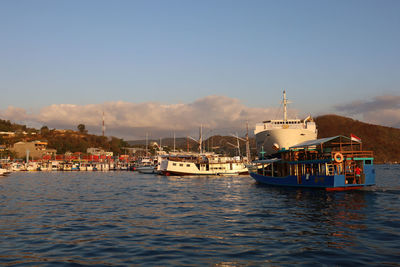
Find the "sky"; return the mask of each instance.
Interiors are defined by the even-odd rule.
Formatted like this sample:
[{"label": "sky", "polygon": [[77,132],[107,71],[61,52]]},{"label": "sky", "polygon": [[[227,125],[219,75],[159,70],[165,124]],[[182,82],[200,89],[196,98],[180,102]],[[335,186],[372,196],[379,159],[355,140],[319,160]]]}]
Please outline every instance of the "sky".
[{"label": "sky", "polygon": [[59,0],[2,0],[0,6],[0,118],[40,128],[45,125],[50,128],[75,129],[78,124],[85,124],[90,133],[101,134],[102,111],[105,115],[106,134],[128,139],[143,139],[146,133],[156,138],[197,133],[200,124],[210,133],[243,132],[248,121],[251,131],[256,122],[279,117],[283,89],[290,101],[289,110],[291,116],[301,118],[308,115],[338,114],[370,123],[400,128],[400,1],[394,0],[299,1],[291,0],[274,1],[204,0],[149,0],[145,1]]}]

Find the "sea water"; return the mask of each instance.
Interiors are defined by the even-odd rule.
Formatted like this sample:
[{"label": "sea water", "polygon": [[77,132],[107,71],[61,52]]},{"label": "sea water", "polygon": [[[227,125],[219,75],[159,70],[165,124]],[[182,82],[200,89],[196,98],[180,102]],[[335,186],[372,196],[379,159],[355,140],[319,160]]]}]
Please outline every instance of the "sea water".
[{"label": "sea water", "polygon": [[48,172],[16,173],[0,178],[0,264],[4,266],[159,266],[271,266],[319,264],[345,266],[374,265],[399,265],[400,258],[400,165],[377,165],[376,170],[376,186],[364,190],[344,192],[327,192],[323,190],[283,188],[258,185],[251,177],[168,177],[130,172]]}]

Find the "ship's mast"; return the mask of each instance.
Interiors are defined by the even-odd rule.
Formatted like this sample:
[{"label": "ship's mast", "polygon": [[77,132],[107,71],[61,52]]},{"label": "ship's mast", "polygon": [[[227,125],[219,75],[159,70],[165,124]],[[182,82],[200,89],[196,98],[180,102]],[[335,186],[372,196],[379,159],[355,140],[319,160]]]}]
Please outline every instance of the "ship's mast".
[{"label": "ship's mast", "polygon": [[148,155],[148,133],[146,133],[146,146],[145,150],[146,154],[146,158]]},{"label": "ship's mast", "polygon": [[201,155],[203,152],[202,147],[203,143],[202,145],[203,140],[202,133],[202,125],[200,126],[199,139],[199,150]]},{"label": "ship's mast", "polygon": [[246,124],[247,131],[246,136],[246,155],[248,162],[251,162],[250,146],[249,141],[248,126],[248,121]]},{"label": "ship's mast", "polygon": [[103,110],[102,119],[102,135],[104,138],[105,134],[105,127],[104,116],[104,112]]},{"label": "ship's mast", "polygon": [[173,146],[173,152],[177,151],[176,150],[176,135],[174,130],[174,137],[173,141],[174,139]]},{"label": "ship's mast", "polygon": [[288,123],[287,122],[287,102],[286,93],[284,89],[283,94],[283,98],[284,114],[284,124]]}]

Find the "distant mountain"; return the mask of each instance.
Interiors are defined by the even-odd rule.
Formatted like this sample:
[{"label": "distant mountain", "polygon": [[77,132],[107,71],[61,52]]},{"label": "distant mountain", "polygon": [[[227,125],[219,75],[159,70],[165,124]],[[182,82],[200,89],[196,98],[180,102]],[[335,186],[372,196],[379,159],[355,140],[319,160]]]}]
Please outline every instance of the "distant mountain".
[{"label": "distant mountain", "polygon": [[315,118],[318,130],[318,138],[323,138],[338,135],[350,136],[351,133],[362,139],[363,150],[373,150],[376,163],[395,162],[400,163],[400,129],[396,128],[382,126],[366,123],[356,120],[336,115],[324,115]]}]

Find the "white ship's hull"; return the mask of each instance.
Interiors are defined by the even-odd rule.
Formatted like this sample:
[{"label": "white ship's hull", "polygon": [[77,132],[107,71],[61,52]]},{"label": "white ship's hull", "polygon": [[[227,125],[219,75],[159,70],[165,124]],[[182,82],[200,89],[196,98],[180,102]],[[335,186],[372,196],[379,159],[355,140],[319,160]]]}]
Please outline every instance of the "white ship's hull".
[{"label": "white ship's hull", "polygon": [[262,131],[256,134],[256,141],[257,149],[259,156],[263,149],[264,153],[265,152],[264,156],[266,156],[277,152],[278,150],[287,149],[292,146],[305,141],[312,140],[317,138],[317,131],[313,129],[314,130],[304,129],[298,129],[282,128],[280,129],[273,129]]}]

